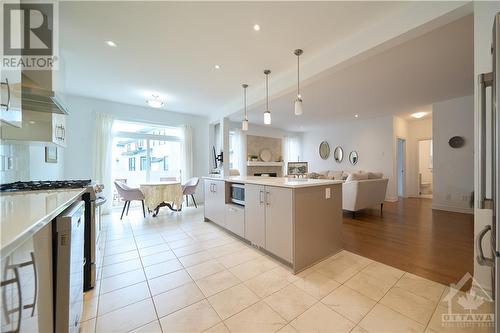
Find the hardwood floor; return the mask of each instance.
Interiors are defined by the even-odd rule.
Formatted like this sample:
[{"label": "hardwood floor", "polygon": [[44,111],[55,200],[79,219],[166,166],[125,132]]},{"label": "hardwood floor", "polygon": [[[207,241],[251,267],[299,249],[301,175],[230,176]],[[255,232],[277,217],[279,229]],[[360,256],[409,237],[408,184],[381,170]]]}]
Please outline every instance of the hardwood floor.
[{"label": "hardwood floor", "polygon": [[467,272],[473,273],[474,234],[473,227],[473,215],[441,211],[431,209],[432,199],[407,198],[393,203],[384,203],[383,218],[379,209],[369,209],[357,212],[354,220],[350,213],[344,212],[343,231],[344,249],[426,278],[445,284],[455,283]]}]

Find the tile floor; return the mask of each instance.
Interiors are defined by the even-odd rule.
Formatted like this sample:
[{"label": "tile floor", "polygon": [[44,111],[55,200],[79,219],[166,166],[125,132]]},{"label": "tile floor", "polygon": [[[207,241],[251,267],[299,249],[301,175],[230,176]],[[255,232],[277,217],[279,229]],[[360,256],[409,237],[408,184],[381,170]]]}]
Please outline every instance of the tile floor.
[{"label": "tile floor", "polygon": [[[98,271],[98,281],[95,289],[85,294],[84,311],[80,332],[330,332],[490,332],[491,328],[442,327],[440,315],[448,310],[443,299],[447,293],[447,287],[346,251],[340,253],[297,275],[293,275],[285,267],[211,224],[203,222],[203,209],[189,208],[178,214],[165,211],[156,218],[142,218],[141,210],[131,210],[129,217],[119,220],[119,211],[104,218],[106,228],[103,232],[102,253]],[[485,303],[483,312],[490,310],[491,304]]]}]

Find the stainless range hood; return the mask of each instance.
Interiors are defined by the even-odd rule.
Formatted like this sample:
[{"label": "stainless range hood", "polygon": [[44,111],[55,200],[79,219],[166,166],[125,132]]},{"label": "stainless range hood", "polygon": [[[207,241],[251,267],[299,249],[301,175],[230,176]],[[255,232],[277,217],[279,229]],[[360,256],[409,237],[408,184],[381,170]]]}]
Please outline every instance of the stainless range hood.
[{"label": "stainless range hood", "polygon": [[22,109],[32,111],[53,113],[64,114],[68,114],[67,107],[57,98],[56,94],[52,91],[30,87],[22,86]]}]

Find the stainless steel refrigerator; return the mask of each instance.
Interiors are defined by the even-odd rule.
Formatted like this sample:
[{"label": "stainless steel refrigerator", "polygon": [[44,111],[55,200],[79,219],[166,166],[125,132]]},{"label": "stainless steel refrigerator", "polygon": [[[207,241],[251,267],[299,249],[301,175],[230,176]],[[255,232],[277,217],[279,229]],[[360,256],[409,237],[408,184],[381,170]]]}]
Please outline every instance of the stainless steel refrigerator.
[{"label": "stainless steel refrigerator", "polygon": [[[477,260],[479,264],[491,267],[492,279],[492,294],[495,301],[495,332],[500,333],[499,319],[500,315],[500,284],[500,226],[499,222],[500,212],[500,206],[498,202],[500,191],[499,161],[500,153],[499,135],[500,131],[500,117],[498,113],[497,99],[500,95],[500,86],[498,80],[500,76],[500,13],[497,13],[494,19],[492,45],[491,49],[493,69],[490,73],[480,74],[478,80],[480,97],[479,132],[479,154],[480,158],[479,177],[480,181],[478,195],[478,209],[491,209],[492,221],[479,234],[476,240],[476,244],[478,252]],[[483,238],[491,232],[491,257],[483,251],[482,244]]]}]

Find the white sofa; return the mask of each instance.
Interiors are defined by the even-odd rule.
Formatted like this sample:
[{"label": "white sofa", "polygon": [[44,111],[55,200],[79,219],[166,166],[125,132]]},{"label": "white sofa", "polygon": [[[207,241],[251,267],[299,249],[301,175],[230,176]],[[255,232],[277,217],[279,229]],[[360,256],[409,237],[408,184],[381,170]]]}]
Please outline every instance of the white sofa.
[{"label": "white sofa", "polygon": [[388,180],[387,178],[380,178],[378,179],[355,180],[344,182],[342,187],[343,205],[343,210],[351,211],[353,214],[353,219],[355,216],[355,212],[362,209],[380,205],[382,211],[383,207],[383,203],[385,199]]}]

